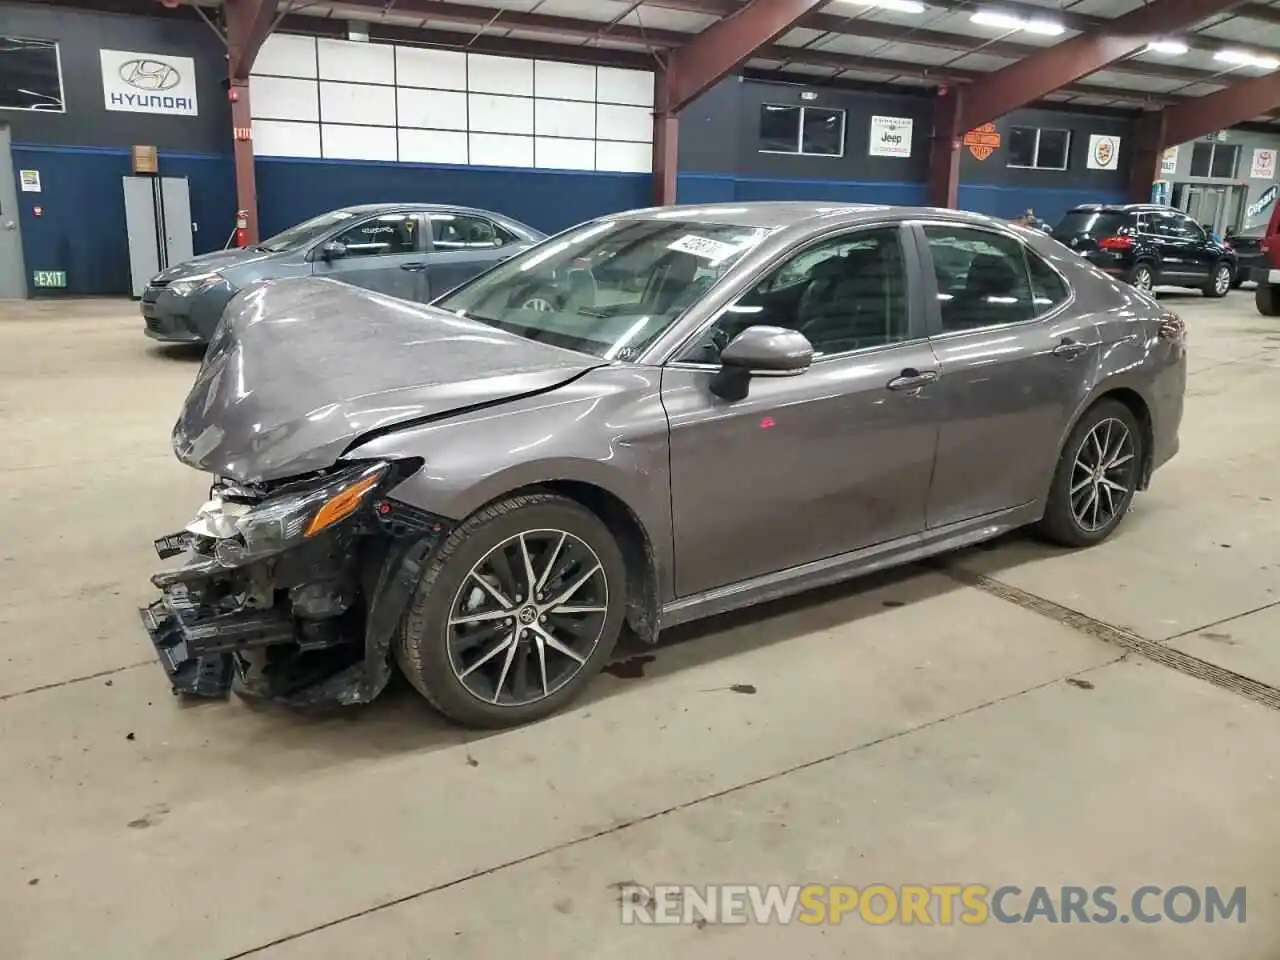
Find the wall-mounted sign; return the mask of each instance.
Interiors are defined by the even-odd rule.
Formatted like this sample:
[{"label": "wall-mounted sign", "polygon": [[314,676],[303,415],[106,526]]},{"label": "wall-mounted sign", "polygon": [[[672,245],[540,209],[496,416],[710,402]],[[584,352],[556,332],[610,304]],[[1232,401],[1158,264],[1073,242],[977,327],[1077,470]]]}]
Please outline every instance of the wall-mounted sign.
[{"label": "wall-mounted sign", "polygon": [[1002,141],[1001,135],[992,123],[987,123],[967,133],[963,139],[963,143],[977,160],[984,161],[990,157],[1001,145]]},{"label": "wall-mounted sign", "polygon": [[1160,172],[1163,174],[1176,174],[1179,152],[1179,147],[1175,145],[1166,149],[1163,153],[1161,159]]},{"label": "wall-mounted sign", "polygon": [[22,192],[41,192],[41,180],[39,170],[19,170],[19,176],[20,188]]},{"label": "wall-mounted sign", "polygon": [[193,58],[102,49],[100,55],[106,109],[111,111],[136,112],[176,116],[197,116],[198,112],[195,66]]},{"label": "wall-mounted sign", "polygon": [[869,155],[904,158],[911,156],[912,148],[913,120],[909,118],[878,116],[871,116],[870,128]]},{"label": "wall-mounted sign", "polygon": [[66,273],[63,271],[44,271],[38,270],[33,272],[33,286],[37,288],[65,288],[67,285]]},{"label": "wall-mounted sign", "polygon": [[1275,180],[1277,157],[1277,150],[1268,148],[1258,148],[1253,150],[1250,174],[1251,179]]},{"label": "wall-mounted sign", "polygon": [[1090,136],[1087,163],[1088,169],[1105,170],[1118,170],[1121,138],[1096,134]]},{"label": "wall-mounted sign", "polygon": [[1273,184],[1262,192],[1253,203],[1246,208],[1246,219],[1251,220],[1259,216],[1273,205],[1280,194],[1280,185]]},{"label": "wall-mounted sign", "polygon": [[153,145],[134,145],[132,149],[132,168],[134,174],[153,174],[158,173],[158,155],[157,148]]}]

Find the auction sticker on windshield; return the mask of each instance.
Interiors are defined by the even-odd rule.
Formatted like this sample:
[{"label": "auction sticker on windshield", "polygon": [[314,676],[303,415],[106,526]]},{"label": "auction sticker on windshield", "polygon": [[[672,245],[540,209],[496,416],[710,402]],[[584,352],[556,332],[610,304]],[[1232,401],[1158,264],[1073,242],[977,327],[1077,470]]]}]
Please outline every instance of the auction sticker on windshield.
[{"label": "auction sticker on windshield", "polygon": [[686,235],[669,244],[668,249],[673,251],[686,253],[715,262],[724,260],[738,252],[738,246],[694,235]]}]

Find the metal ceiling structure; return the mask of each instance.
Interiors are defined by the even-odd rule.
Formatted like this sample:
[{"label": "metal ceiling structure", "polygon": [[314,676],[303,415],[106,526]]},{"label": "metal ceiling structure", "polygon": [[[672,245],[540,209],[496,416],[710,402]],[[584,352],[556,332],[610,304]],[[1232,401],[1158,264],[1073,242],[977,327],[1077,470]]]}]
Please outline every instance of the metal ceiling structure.
[{"label": "metal ceiling structure", "polygon": [[[685,105],[724,76],[742,69],[790,82],[850,84],[908,91],[936,100],[930,151],[932,202],[954,206],[959,144],[966,131],[1035,102],[1138,113],[1137,155],[1132,163],[1135,194],[1150,188],[1162,147],[1244,122],[1280,124],[1280,0],[161,0],[163,11],[151,0],[49,0],[62,6],[184,17],[201,16],[227,38],[233,121],[239,130],[249,129],[248,78],[257,51],[270,30],[347,38],[354,22],[368,39],[653,70],[656,76],[654,156],[655,197],[663,203],[674,199],[677,116]],[[238,172],[250,185],[241,202],[252,197],[252,150],[237,133]]]}]

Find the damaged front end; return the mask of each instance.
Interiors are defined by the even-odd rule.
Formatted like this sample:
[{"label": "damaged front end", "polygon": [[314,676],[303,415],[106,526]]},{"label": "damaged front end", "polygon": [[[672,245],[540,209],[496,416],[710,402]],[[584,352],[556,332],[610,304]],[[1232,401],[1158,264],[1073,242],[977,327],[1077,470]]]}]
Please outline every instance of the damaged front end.
[{"label": "damaged front end", "polygon": [[382,691],[390,676],[390,648],[406,605],[418,582],[422,562],[448,530],[447,522],[388,496],[388,492],[422,465],[417,461],[346,463],[301,479],[253,485],[217,480],[197,518],[181,532],[155,541],[162,560],[185,553],[185,563],[151,577],[163,595],[139,613],[176,694],[198,697],[224,697],[233,686],[242,695],[308,706],[368,703]]}]

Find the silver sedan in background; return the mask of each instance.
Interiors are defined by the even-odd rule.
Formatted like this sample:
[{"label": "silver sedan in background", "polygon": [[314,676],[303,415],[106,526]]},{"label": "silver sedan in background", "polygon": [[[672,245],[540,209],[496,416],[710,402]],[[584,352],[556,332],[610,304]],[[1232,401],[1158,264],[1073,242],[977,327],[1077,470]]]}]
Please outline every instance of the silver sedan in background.
[{"label": "silver sedan in background", "polygon": [[228,690],[295,703],[363,703],[383,690],[394,662],[429,701],[458,722],[491,728],[531,721],[569,704],[607,660],[624,626],[651,643],[663,628],[978,542],[1027,524],[1063,545],[1088,546],[1109,537],[1158,467],[1176,453],[1187,369],[1182,321],[1146,294],[1108,276],[1039,231],[956,211],[804,202],[647,209],[598,219],[540,243],[425,307],[318,279],[277,280],[233,301],[173,433],[178,458],[211,476],[213,494],[194,522],[156,543],[161,555],[185,554],[184,562],[153,577],[162,594],[142,616],[176,691],[218,697]]}]

